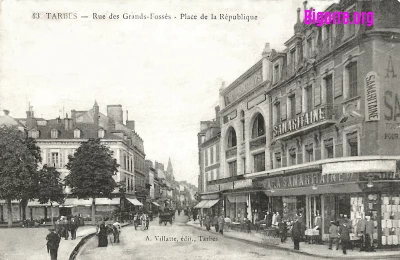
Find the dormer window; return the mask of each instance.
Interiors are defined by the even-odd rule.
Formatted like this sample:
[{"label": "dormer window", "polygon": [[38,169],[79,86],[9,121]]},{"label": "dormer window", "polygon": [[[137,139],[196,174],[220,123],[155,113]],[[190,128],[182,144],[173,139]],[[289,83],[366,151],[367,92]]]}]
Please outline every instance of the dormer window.
[{"label": "dormer window", "polygon": [[59,131],[57,129],[53,129],[52,131],[51,129],[51,138],[58,138],[59,136]]},{"label": "dormer window", "polygon": [[74,132],[74,138],[81,138],[81,130],[79,129],[75,129]]},{"label": "dormer window", "polygon": [[37,138],[39,137],[39,131],[35,129],[32,130],[28,132],[28,136],[36,139]]},{"label": "dormer window", "polygon": [[104,138],[105,132],[105,130],[103,129],[99,129],[98,132],[98,138]]}]

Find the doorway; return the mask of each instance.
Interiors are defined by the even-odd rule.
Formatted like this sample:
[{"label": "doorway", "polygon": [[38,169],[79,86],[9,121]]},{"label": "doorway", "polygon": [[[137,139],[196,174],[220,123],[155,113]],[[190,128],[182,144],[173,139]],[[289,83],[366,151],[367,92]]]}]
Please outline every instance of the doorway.
[{"label": "doorway", "polygon": [[313,228],[314,228],[315,219],[318,214],[321,215],[321,196],[319,195],[313,195],[311,196],[307,196],[306,201],[307,212],[306,216],[307,226],[308,229]]}]

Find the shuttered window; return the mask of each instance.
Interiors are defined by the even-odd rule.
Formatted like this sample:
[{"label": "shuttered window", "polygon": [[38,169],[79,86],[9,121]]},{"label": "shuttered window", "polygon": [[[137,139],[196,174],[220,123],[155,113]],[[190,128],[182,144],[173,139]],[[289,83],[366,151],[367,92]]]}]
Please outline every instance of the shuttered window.
[{"label": "shuttered window", "polygon": [[348,76],[349,97],[350,98],[352,98],[358,96],[357,79],[357,64],[356,62],[352,62],[347,66]]}]

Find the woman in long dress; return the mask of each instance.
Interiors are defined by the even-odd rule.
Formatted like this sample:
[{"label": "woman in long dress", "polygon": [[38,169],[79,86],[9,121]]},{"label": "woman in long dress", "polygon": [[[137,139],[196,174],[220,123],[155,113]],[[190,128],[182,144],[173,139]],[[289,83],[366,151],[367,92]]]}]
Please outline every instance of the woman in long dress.
[{"label": "woman in long dress", "polygon": [[103,222],[100,226],[100,229],[98,235],[98,247],[106,247],[108,246],[107,231],[104,223]]}]

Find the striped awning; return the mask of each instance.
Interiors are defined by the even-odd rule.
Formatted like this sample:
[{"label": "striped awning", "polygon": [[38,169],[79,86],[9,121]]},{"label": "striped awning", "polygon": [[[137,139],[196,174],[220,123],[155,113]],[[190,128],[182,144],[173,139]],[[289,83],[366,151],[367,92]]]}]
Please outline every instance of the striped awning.
[{"label": "striped awning", "polygon": [[202,200],[204,201],[200,201],[196,206],[193,207],[196,208],[203,208],[203,206],[209,201],[207,200]]},{"label": "striped awning", "polygon": [[161,206],[156,202],[152,202],[153,204],[159,207]]}]

